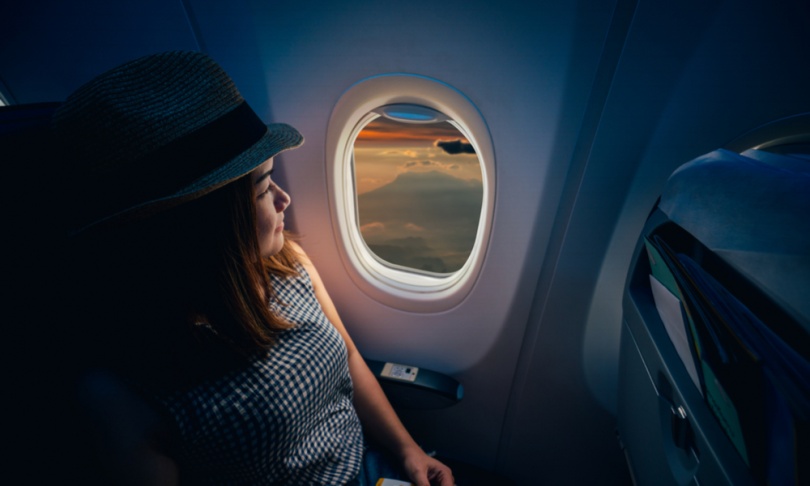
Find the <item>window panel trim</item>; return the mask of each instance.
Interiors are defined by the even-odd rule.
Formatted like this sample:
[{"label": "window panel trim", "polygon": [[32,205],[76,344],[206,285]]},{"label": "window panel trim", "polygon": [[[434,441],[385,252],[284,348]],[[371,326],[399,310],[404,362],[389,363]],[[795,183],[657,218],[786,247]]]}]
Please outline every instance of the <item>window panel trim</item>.
[{"label": "window panel trim", "polygon": [[[343,265],[353,282],[365,293],[377,301],[396,308],[426,312],[439,312],[456,306],[468,295],[480,273],[489,240],[495,200],[495,159],[489,130],[479,110],[459,91],[442,82],[422,76],[406,74],[386,74],[365,79],[350,87],[342,96],[333,110],[327,130],[326,145],[327,182],[333,230]],[[381,108],[398,104],[423,106],[441,113],[473,144],[481,166],[483,191],[482,206],[476,238],[469,258],[461,269],[446,276],[411,272],[381,261],[368,247],[359,231],[354,173],[351,155],[356,137],[366,124],[381,114]]]}]

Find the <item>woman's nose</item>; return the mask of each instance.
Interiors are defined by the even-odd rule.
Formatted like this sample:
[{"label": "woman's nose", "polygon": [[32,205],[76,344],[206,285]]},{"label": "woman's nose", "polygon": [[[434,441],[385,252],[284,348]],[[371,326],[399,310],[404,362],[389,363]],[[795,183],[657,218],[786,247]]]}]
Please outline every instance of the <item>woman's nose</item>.
[{"label": "woman's nose", "polygon": [[289,206],[291,202],[291,198],[289,194],[284,191],[284,190],[277,186],[276,188],[274,204],[277,212],[281,212],[285,210]]}]

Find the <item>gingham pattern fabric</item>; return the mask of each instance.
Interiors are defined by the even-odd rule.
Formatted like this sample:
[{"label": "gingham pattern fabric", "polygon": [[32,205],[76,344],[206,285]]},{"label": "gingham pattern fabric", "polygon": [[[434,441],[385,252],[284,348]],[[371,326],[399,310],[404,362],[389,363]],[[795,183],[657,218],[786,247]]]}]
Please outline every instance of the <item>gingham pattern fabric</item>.
[{"label": "gingham pattern fabric", "polygon": [[363,445],[361,425],[352,404],[352,382],[349,374],[345,342],[325,316],[315,297],[311,281],[305,270],[299,265],[300,276],[286,279],[273,278],[272,283],[278,298],[284,305],[271,304],[271,308],[297,326],[279,335],[277,342],[265,357],[255,359],[243,370],[168,397],[164,402],[176,421],[181,438],[181,465],[194,470],[194,483],[241,485],[343,485],[357,475],[362,461]]}]

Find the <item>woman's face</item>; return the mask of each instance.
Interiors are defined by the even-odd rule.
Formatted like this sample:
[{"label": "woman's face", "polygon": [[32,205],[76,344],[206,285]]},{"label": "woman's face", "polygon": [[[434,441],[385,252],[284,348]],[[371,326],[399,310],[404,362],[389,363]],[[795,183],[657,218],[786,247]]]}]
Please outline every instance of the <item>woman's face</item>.
[{"label": "woman's face", "polygon": [[273,159],[270,158],[252,172],[251,177],[253,184],[256,208],[260,252],[263,257],[268,257],[280,252],[284,242],[284,211],[289,205],[291,201],[290,196],[272,181]]}]

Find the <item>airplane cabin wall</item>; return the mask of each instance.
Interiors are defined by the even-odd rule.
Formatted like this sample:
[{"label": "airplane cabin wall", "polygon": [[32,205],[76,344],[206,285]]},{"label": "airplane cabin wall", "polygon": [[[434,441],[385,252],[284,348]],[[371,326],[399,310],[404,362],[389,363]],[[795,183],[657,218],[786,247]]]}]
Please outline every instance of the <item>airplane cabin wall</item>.
[{"label": "airplane cabin wall", "polygon": [[4,26],[0,31],[0,87],[10,103],[28,103],[64,100],[71,92],[95,76],[122,63],[147,54],[168,50],[198,50],[199,46],[190,27],[186,13],[181,2],[164,2],[160,0],[144,0],[136,2],[67,2],[59,0],[36,0],[28,2],[9,2],[3,5]]},{"label": "airplane cabin wall", "polygon": [[[0,88],[12,103],[62,100],[79,85],[105,69],[152,52],[176,49],[203,49],[223,65],[256,112],[267,121],[284,121],[298,127],[308,140],[303,147],[278,157],[282,183],[292,195],[291,223],[319,269],[351,334],[367,357],[415,364],[451,374],[464,383],[466,395],[461,404],[437,411],[402,411],[403,419],[421,442],[441,453],[499,471],[525,485],[537,482],[623,484],[628,478],[614,434],[621,291],[635,238],[666,177],[675,167],[760,124],[799,111],[808,111],[807,7],[798,1],[699,1],[529,2],[412,1],[408,2],[271,2],[255,0],[212,1],[64,2],[40,0],[9,6],[7,27],[0,34]],[[351,281],[338,253],[328,204],[326,136],[331,111],[347,88],[370,76],[397,72],[424,75],[449,84],[471,99],[486,121],[496,152],[496,204],[490,247],[478,281],[465,301],[442,312],[410,312],[375,302]]]},{"label": "airplane cabin wall", "polygon": [[[292,225],[302,236],[302,243],[317,264],[349,330],[366,356],[436,369],[457,377],[465,385],[465,399],[455,407],[434,411],[402,411],[403,419],[418,439],[439,452],[495,470],[513,380],[535,288],[574,143],[600,59],[603,41],[610,25],[612,4],[587,9],[568,2],[549,2],[541,8],[515,3],[492,8],[488,3],[450,2],[410,2],[406,4],[306,3],[307,7],[251,2],[245,6],[253,23],[230,32],[222,29],[222,16],[242,17],[231,6],[225,14],[212,4],[191,3],[209,52],[228,66],[253,62],[251,51],[258,51],[273,118],[293,124],[306,135],[306,145],[279,158],[284,181],[293,198]],[[383,73],[409,73],[435,78],[452,86],[471,99],[486,120],[495,146],[497,190],[493,232],[484,268],[469,297],[451,310],[429,313],[394,309],[372,299],[354,284],[340,257],[330,223],[324,219],[329,213],[326,165],[332,163],[324,147],[331,111],[345,90],[361,80]],[[608,414],[602,414],[601,428],[591,442],[611,451],[612,469],[623,468]],[[246,55],[233,45],[249,47]]]}]

